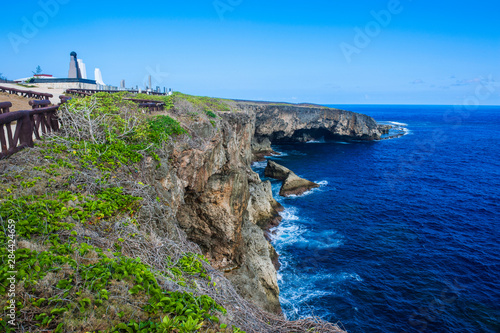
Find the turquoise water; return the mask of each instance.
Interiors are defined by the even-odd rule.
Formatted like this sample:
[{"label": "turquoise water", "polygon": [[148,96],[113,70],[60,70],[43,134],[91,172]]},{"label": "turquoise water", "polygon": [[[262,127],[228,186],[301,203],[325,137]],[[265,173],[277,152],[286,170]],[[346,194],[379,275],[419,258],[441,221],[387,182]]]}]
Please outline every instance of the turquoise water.
[{"label": "turquoise water", "polygon": [[[499,242],[500,200],[500,107],[481,107],[466,113],[442,106],[337,106],[342,108],[367,114],[379,121],[400,122],[407,134],[401,138],[376,142],[322,142],[273,146],[283,155],[274,159],[304,178],[320,183],[321,187],[298,197],[278,198],[280,182],[272,180],[274,194],[285,208],[282,224],[273,230],[273,244],[280,255],[279,281],[282,307],[287,317],[293,319],[314,315],[335,322],[339,320],[349,332],[500,332],[500,246]],[[254,169],[262,175],[265,163],[254,163]]]}]

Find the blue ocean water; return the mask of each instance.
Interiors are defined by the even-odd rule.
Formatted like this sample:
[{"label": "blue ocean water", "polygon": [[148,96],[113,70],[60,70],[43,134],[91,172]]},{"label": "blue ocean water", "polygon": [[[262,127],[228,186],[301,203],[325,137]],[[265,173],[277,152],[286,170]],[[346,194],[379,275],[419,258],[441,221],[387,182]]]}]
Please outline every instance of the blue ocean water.
[{"label": "blue ocean water", "polygon": [[[298,197],[280,198],[278,194],[280,182],[272,180],[274,195],[285,207],[282,224],[273,230],[273,244],[280,256],[279,281],[282,307],[287,317],[293,319],[314,315],[330,321],[340,321],[348,332],[500,332],[500,107],[480,107],[469,111],[442,106],[342,106],[337,107],[367,114],[379,121],[391,121],[406,124],[407,134],[401,138],[375,142],[324,142],[274,146],[282,155],[273,159],[291,169],[300,176],[320,183],[321,187]],[[264,180],[263,170],[266,162],[259,162],[253,166]]]}]

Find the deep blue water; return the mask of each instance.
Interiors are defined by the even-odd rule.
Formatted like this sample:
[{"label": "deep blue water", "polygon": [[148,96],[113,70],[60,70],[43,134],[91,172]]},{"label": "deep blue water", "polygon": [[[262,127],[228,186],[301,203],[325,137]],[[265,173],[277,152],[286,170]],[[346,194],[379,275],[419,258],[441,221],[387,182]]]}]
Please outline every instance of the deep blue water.
[{"label": "deep blue water", "polygon": [[[377,142],[353,143],[313,143],[273,146],[284,155],[274,159],[304,178],[321,183],[321,187],[298,197],[278,198],[280,182],[272,180],[274,195],[286,207],[281,225],[274,230],[273,244],[280,255],[281,268],[279,274],[282,307],[287,317],[293,319],[314,315],[330,321],[340,321],[349,332],[500,332],[500,107],[481,107],[466,114],[452,111],[454,107],[434,106],[338,106],[345,109],[367,114],[379,121],[394,121],[407,124],[409,133],[401,138]],[[255,171],[262,174],[265,162],[254,164]]]}]

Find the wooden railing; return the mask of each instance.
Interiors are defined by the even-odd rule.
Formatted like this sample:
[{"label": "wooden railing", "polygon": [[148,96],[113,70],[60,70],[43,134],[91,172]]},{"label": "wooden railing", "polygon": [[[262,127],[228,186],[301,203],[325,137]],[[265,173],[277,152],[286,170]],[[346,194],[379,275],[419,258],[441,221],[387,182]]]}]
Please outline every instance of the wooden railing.
[{"label": "wooden railing", "polygon": [[49,133],[59,131],[59,122],[56,113],[58,109],[58,106],[52,106],[50,107],[44,107],[35,109],[30,112],[31,121],[33,125],[33,132],[38,140],[42,139],[41,138],[40,131],[43,136]]},{"label": "wooden railing", "polygon": [[165,103],[160,103],[151,102],[147,103],[140,103],[138,104],[139,108],[148,109],[148,110],[151,114],[152,111],[162,111],[164,108]]},{"label": "wooden railing", "polygon": [[[33,147],[33,136],[40,141],[42,136],[59,130],[59,121],[57,115],[58,107],[72,98],[62,95],[59,97],[62,102],[58,105],[50,106],[51,102],[48,100],[35,100],[29,101],[29,105],[32,106],[32,110],[27,110],[11,112],[12,102],[4,102],[0,103],[0,142],[1,146],[0,155],[0,159],[8,157],[26,147]],[[138,99],[128,99],[139,104],[139,108],[149,108],[149,112],[154,111],[160,111],[164,109],[165,103],[157,101]],[[15,125],[14,134],[12,130]]]},{"label": "wooden railing", "polygon": [[66,94],[77,95],[77,96],[82,97],[90,96],[97,92],[97,91],[92,93],[89,91],[81,89],[67,89],[65,92]]},{"label": "wooden railing", "polygon": [[[9,108],[13,105],[9,102],[0,103],[0,109],[2,112],[0,115],[0,142],[1,146],[0,155],[0,159],[8,157],[26,147],[33,147],[33,135],[36,139],[40,140],[43,135],[59,130],[59,122],[56,113],[59,106],[42,107],[45,103],[29,103],[35,108],[32,110],[9,112]],[[15,122],[15,128],[14,133],[11,132]]]},{"label": "wooden railing", "polygon": [[125,100],[128,100],[137,103],[140,108],[148,109],[149,112],[156,111],[163,111],[166,103],[159,101],[143,99],[129,98],[125,98]]},{"label": "wooden railing", "polygon": [[[66,92],[67,94],[71,94],[83,97],[88,96],[90,96],[96,93],[103,92],[112,93],[116,93],[125,91],[133,93],[137,93],[140,91],[136,90],[107,90],[85,89],[67,89]],[[151,91],[143,91],[144,94],[153,95],[168,95],[165,93],[163,93]]]},{"label": "wooden railing", "polygon": [[1,102],[0,105],[0,114],[6,113],[10,112],[10,107],[12,107],[12,103],[10,102]]},{"label": "wooden railing", "polygon": [[53,95],[52,94],[44,93],[28,90],[23,90],[11,87],[0,86],[0,91],[6,92],[10,94],[13,94],[18,95],[24,97],[37,99],[42,100],[48,100],[48,99],[53,97]]},{"label": "wooden railing", "polygon": [[31,100],[30,102],[29,100],[29,105],[33,107],[31,108],[34,109],[42,108],[50,106],[51,102],[48,100]]},{"label": "wooden railing", "polygon": [[[140,108],[147,109],[150,113],[153,111],[160,111],[164,110],[165,103],[160,101],[150,100],[145,99],[125,98],[125,100],[133,101],[133,102],[137,103]],[[68,89],[65,93],[76,95],[81,97],[90,96],[96,93],[100,92],[104,92],[115,93],[120,91],[110,90],[109,91],[103,90],[79,89]]]},{"label": "wooden railing", "polygon": [[59,96],[60,102],[60,104],[63,104],[67,102],[73,98],[68,96],[62,95]]}]

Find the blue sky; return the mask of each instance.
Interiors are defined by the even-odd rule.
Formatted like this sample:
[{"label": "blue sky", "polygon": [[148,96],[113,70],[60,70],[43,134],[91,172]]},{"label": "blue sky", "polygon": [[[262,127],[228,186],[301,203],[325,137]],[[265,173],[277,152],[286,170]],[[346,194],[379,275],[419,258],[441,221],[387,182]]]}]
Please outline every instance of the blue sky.
[{"label": "blue sky", "polygon": [[438,1],[417,0],[317,1],[206,0],[202,1],[112,1],[40,0],[42,1],[3,2],[0,26],[0,73],[11,79],[29,76],[38,64],[46,73],[61,77],[67,77],[70,51],[76,51],[86,64],[89,77],[93,79],[93,68],[100,67],[106,84],[117,85],[125,78],[127,86],[143,86],[149,73],[153,75],[153,85],[169,87],[186,93],[233,98],[332,104],[458,104],[471,103],[500,105],[500,4],[496,1],[461,2],[444,0]]}]

